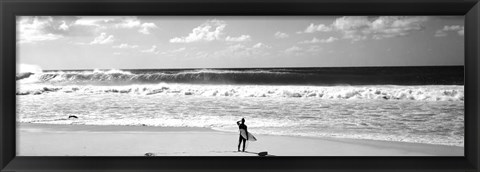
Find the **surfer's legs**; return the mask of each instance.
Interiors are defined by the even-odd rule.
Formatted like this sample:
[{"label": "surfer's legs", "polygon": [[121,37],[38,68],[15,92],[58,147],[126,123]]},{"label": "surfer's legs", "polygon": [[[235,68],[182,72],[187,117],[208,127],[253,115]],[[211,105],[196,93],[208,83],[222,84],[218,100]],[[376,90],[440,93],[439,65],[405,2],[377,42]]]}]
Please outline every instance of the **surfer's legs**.
[{"label": "surfer's legs", "polygon": [[240,134],[239,138],[238,149],[238,151],[240,151],[240,147],[242,142],[243,142],[243,151],[245,151],[245,149],[246,139],[244,139]]},{"label": "surfer's legs", "polygon": [[243,153],[245,151],[245,147],[246,139],[242,138],[243,142]]},{"label": "surfer's legs", "polygon": [[238,151],[240,151],[240,146],[243,138],[240,134],[239,138],[238,147]]}]

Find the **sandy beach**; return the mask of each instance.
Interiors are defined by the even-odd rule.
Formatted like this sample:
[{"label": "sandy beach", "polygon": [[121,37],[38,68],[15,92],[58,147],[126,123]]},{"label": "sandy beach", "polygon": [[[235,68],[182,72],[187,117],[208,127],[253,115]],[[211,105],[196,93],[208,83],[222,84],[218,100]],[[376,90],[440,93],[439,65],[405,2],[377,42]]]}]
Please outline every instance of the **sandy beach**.
[{"label": "sandy beach", "polygon": [[39,124],[19,123],[17,127],[17,156],[24,156],[143,156],[148,153],[154,156],[257,156],[258,152],[268,151],[270,156],[464,156],[464,147],[425,144],[383,141],[350,139],[298,137],[288,136],[256,135],[258,141],[248,143],[247,152],[237,152],[238,134],[233,132],[222,132],[204,128],[131,126],[104,126]]}]

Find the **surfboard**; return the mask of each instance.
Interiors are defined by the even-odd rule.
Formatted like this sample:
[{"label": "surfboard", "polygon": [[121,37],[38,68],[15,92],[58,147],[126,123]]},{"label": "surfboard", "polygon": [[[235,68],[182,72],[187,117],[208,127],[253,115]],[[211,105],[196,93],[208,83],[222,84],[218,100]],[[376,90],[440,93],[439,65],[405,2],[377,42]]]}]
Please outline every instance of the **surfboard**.
[{"label": "surfboard", "polygon": [[[247,141],[257,141],[257,140],[249,131],[248,133],[248,137]],[[246,135],[247,137],[246,133],[247,133],[244,129],[240,129],[240,135],[244,138],[246,139],[247,138]]]}]

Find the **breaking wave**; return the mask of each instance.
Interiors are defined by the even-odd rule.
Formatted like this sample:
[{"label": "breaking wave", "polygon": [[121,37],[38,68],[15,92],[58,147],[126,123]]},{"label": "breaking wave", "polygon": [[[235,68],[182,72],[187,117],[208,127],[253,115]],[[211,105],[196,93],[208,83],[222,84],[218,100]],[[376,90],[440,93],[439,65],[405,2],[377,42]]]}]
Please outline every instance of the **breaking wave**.
[{"label": "breaking wave", "polygon": [[23,83],[45,83],[68,84],[82,84],[105,85],[151,84],[152,83],[159,83],[163,82],[168,83],[206,83],[210,84],[241,83],[265,83],[263,84],[274,83],[283,80],[285,81],[299,76],[301,74],[296,74],[281,72],[275,72],[258,70],[244,71],[222,70],[213,70],[206,69],[202,70],[170,71],[155,72],[135,73],[129,71],[115,70],[110,70],[104,71],[100,70],[88,71],[68,71],[48,72],[32,75],[29,79],[22,82]]},{"label": "breaking wave", "polygon": [[389,100],[408,100],[431,101],[464,101],[464,90],[463,86],[439,86],[435,85],[425,86],[397,86],[389,85],[353,86],[274,86],[252,85],[206,85],[184,84],[162,84],[111,86],[79,85],[56,86],[40,84],[23,85],[17,88],[16,95],[23,95],[58,94],[68,93],[75,94],[133,94],[149,96],[158,95],[206,96],[247,97],[278,97],[301,98],[338,99],[366,99]]},{"label": "breaking wave", "polygon": [[66,71],[45,71],[42,73],[31,73],[20,78],[18,77],[20,83],[36,83],[74,85],[120,85],[143,84],[175,83],[192,84],[240,84],[247,85],[251,84],[260,85],[309,85],[324,86],[347,85],[463,85],[463,67],[406,67],[402,68],[388,67],[382,68],[379,67],[375,68],[327,68],[269,69],[194,69],[128,70],[116,70]]}]

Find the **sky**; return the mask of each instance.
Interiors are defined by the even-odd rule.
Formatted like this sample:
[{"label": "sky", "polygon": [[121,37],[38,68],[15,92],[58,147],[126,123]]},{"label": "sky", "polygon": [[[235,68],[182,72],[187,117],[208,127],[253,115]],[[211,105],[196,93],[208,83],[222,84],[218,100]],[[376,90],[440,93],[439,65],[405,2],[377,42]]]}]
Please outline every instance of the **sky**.
[{"label": "sky", "polygon": [[464,65],[464,16],[458,16],[18,16],[17,21],[17,65],[20,70],[27,67],[46,70],[103,69],[151,69],[174,68],[248,68],[271,67],[330,67],[373,66],[423,66]]}]

